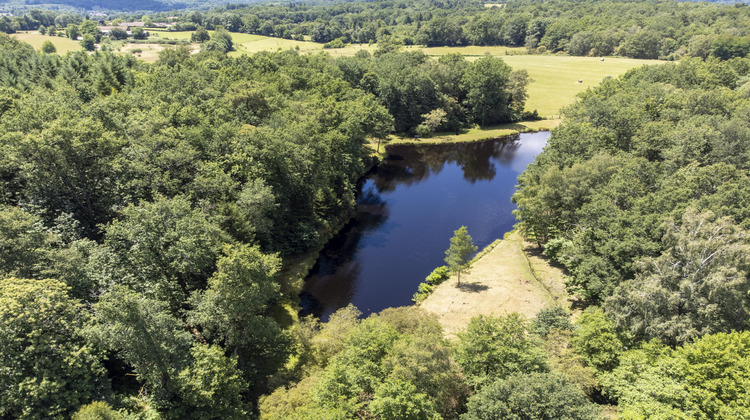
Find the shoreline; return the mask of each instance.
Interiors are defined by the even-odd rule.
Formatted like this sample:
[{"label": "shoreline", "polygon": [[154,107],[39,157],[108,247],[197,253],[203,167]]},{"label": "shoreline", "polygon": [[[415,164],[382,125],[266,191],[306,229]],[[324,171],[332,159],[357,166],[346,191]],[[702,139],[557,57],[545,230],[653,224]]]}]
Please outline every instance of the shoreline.
[{"label": "shoreline", "polygon": [[566,274],[560,269],[551,265],[547,259],[542,257],[534,246],[526,241],[514,230],[510,230],[503,238],[492,243],[479,252],[472,262],[472,266],[461,276],[461,286],[457,285],[455,275],[435,287],[432,293],[416,306],[436,315],[447,337],[455,337],[455,334],[465,329],[471,318],[480,315],[501,315],[506,313],[517,312],[528,318],[535,316],[538,311],[549,304],[557,304],[569,309],[571,305],[571,299],[565,287]]},{"label": "shoreline", "polygon": [[561,119],[546,119],[534,121],[525,121],[478,128],[472,128],[463,133],[457,134],[449,134],[445,132],[435,133],[433,136],[425,138],[416,138],[399,135],[391,135],[388,140],[382,143],[384,149],[383,154],[388,146],[399,145],[443,144],[474,142],[479,142],[491,140],[515,134],[550,131],[560,125]]}]

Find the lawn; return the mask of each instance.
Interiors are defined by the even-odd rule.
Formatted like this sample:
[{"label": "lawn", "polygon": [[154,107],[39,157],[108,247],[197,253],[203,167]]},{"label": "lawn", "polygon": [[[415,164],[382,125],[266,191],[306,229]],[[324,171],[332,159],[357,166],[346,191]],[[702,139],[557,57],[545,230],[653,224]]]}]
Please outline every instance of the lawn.
[{"label": "lawn", "polygon": [[20,32],[10,35],[21,41],[28,43],[38,50],[40,49],[45,40],[49,40],[56,48],[58,54],[64,54],[70,51],[73,51],[81,49],[80,43],[71,39],[62,37],[42,35],[37,32]]}]

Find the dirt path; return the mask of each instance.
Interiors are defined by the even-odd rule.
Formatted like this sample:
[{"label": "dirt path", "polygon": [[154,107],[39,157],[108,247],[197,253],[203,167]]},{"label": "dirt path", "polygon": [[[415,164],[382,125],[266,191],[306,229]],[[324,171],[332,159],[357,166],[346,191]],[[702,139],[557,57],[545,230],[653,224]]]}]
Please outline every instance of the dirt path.
[{"label": "dirt path", "polygon": [[471,318],[480,314],[492,314],[497,315],[513,312],[517,312],[529,318],[533,317],[540,309],[551,303],[557,302],[566,307],[570,306],[564,285],[565,276],[561,270],[551,266],[543,259],[538,256],[536,250],[522,239],[516,232],[509,234],[490,251],[473,264],[472,268],[461,276],[461,286],[458,286],[455,276],[437,287],[431,295],[421,303],[421,307],[437,315],[448,337],[465,328]]}]

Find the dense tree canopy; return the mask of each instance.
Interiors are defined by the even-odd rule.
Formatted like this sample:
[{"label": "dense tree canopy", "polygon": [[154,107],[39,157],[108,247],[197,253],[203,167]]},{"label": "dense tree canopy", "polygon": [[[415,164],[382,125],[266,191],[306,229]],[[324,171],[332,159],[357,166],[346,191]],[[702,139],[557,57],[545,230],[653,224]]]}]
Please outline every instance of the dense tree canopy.
[{"label": "dense tree canopy", "polygon": [[[698,335],[668,326],[682,310],[698,323],[684,327],[710,332],[726,330],[744,323],[746,302],[741,299],[723,312],[701,303],[711,292],[742,295],[747,285],[747,268],[740,251],[749,221],[747,210],[750,142],[746,141],[748,132],[747,60],[734,60],[725,65],[716,61],[685,60],[678,65],[664,65],[633,70],[618,80],[606,80],[600,87],[582,95],[581,101],[567,110],[565,123],[554,132],[547,148],[520,179],[520,189],[514,197],[521,230],[544,246],[546,254],[563,263],[572,273],[569,289],[590,302],[602,301],[619,289],[620,302],[612,305],[624,311],[643,305],[635,312],[659,314],[661,320],[636,317],[630,321],[635,333],[657,336],[670,342],[694,339]],[[691,296],[684,286],[694,281],[702,284]],[[714,223],[717,233],[702,229],[700,220]],[[625,298],[628,293],[646,292],[640,299]],[[711,314],[695,312],[705,305]],[[667,293],[662,300],[653,293]]]},{"label": "dense tree canopy", "polygon": [[86,314],[82,309],[82,304],[68,295],[68,286],[58,281],[49,279],[39,280],[4,278],[0,283],[0,412],[3,417],[37,419],[51,418],[60,419],[66,418],[80,406],[89,402],[92,398],[106,395],[108,387],[100,352],[86,340],[81,330],[86,320]]},{"label": "dense tree canopy", "polygon": [[[215,31],[207,41],[224,45],[192,56],[185,48],[166,49],[154,65],[106,52],[38,53],[29,46],[0,33],[0,132],[0,275],[26,278],[24,287],[38,287],[57,278],[49,292],[68,309],[55,321],[72,325],[58,328],[79,351],[66,366],[89,363],[67,377],[91,376],[85,385],[70,384],[71,395],[40,388],[35,395],[16,395],[10,386],[3,407],[9,414],[27,410],[30,417],[66,416],[92,401],[78,416],[107,411],[101,399],[118,409],[149,410],[168,418],[240,418],[256,411],[257,397],[280,381],[274,374],[298,377],[289,356],[299,356],[297,369],[321,369],[308,393],[310,411],[323,412],[335,402],[343,414],[366,410],[376,416],[458,417],[469,392],[435,321],[419,315],[417,326],[403,320],[411,315],[395,311],[362,323],[348,316],[353,333],[334,332],[336,324],[307,328],[308,336],[296,335],[288,309],[295,304],[297,288],[279,274],[283,259],[308,250],[352,211],[358,181],[370,164],[365,144],[394,130],[411,130],[432,113],[440,116],[432,129],[457,128],[476,123],[518,118],[516,96],[526,85],[512,82],[513,71],[498,58],[484,58],[476,65],[456,55],[436,61],[420,53],[393,52],[335,60],[324,54],[303,56],[290,51],[229,58],[223,53],[232,47],[227,31]],[[4,375],[9,381],[42,379],[47,373],[41,368],[37,377],[26,368]],[[92,39],[100,35],[90,20],[67,28]],[[503,101],[476,101],[470,98],[490,85]],[[2,295],[15,305],[28,297],[16,292]],[[111,359],[104,365],[113,385],[109,388],[101,363],[106,353]],[[106,400],[109,396],[138,395],[129,400]],[[331,333],[341,342],[322,345]],[[55,335],[38,327],[44,341]],[[11,331],[3,340],[23,340]],[[360,347],[371,341],[372,351]],[[492,115],[484,121],[474,115]]]},{"label": "dense tree canopy", "polygon": [[[587,397],[620,404],[622,417],[745,418],[748,414],[748,325],[750,197],[750,73],[747,7],[651,0],[618,2],[506,2],[503,7],[487,7],[477,1],[419,1],[413,4],[398,2],[230,6],[203,12],[177,13],[177,29],[193,29],[202,51],[194,55],[187,46],[165,49],[152,65],[96,48],[103,35],[92,18],[35,11],[0,18],[2,32],[35,29],[81,39],[86,50],[59,56],[47,46],[43,52],[0,33],[0,279],[0,418],[248,418],[290,419],[393,418],[593,418]],[[415,44],[527,46],[527,51],[678,59],[681,63],[639,68],[587,91],[565,113],[544,151],[520,178],[515,197],[520,231],[569,272],[568,289],[588,308],[573,323],[563,307],[544,308],[530,324],[518,314],[475,318],[453,343],[435,318],[417,307],[389,309],[365,319],[351,306],[324,321],[296,316],[298,265],[305,253],[318,246],[351,214],[361,177],[374,161],[366,144],[393,131],[420,135],[523,119],[528,75],[491,56],[468,60],[456,53],[434,58],[401,47]],[[378,50],[340,58],[286,51],[229,57],[238,31],[322,42],[379,42]],[[447,263],[461,267],[474,249],[463,231],[464,252]]]},{"label": "dense tree canopy", "polygon": [[671,0],[584,2],[568,0],[529,2],[519,0],[503,2],[501,7],[486,7],[483,1],[419,1],[409,2],[385,0],[386,1],[284,5],[261,4],[252,6],[217,8],[207,12],[189,12],[181,14],[177,29],[192,30],[199,26],[212,29],[221,25],[231,31],[298,39],[308,36],[315,42],[327,43],[337,39],[344,43],[397,42],[432,46],[493,45],[524,47],[530,52],[566,52],[572,55],[621,55],[636,58],[657,58],[674,59],[687,55],[704,58],[710,55],[722,59],[747,56],[750,52],[747,29],[750,24],[750,9],[742,4],[733,5],[675,1]]}]

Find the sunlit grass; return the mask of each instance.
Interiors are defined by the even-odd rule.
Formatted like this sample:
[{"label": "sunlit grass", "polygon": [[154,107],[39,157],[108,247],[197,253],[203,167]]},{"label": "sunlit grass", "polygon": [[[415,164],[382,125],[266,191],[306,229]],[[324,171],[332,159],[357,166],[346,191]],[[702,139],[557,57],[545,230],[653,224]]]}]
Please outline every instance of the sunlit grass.
[{"label": "sunlit grass", "polygon": [[79,42],[65,37],[42,35],[37,32],[27,31],[29,32],[21,32],[10,35],[19,40],[30,44],[35,49],[39,50],[44,42],[48,40],[55,46],[58,54],[64,54],[70,51],[80,50],[81,46]]},{"label": "sunlit grass", "polygon": [[407,135],[391,135],[388,140],[387,144],[391,145],[396,144],[426,144],[450,142],[466,142],[479,141],[506,136],[523,132],[547,131],[552,129],[559,125],[560,120],[542,120],[538,121],[533,121],[504,124],[482,127],[476,127],[462,131],[458,134],[450,132],[438,132],[429,137],[423,138],[418,138]]},{"label": "sunlit grass", "polygon": [[[657,61],[607,57],[603,61],[597,57],[576,57],[564,55],[528,55],[524,47],[487,46],[435,47],[408,46],[404,50],[411,51],[420,50],[431,56],[439,56],[452,53],[458,53],[466,56],[471,61],[487,54],[500,57],[514,69],[526,69],[533,81],[528,88],[527,110],[537,110],[542,117],[555,118],[559,117],[561,108],[573,103],[578,93],[590,87],[596,86],[607,76],[616,77],[635,67],[647,64],[661,63]],[[249,34],[231,33],[236,48],[230,55],[235,56],[263,51],[294,49],[302,53],[315,53],[324,51],[333,56],[354,56],[359,50],[375,51],[378,46],[367,44],[352,44],[340,49],[323,49],[323,44],[309,41],[300,41]],[[151,35],[158,34],[159,38],[166,39],[189,40],[192,31],[173,32],[155,31]]]},{"label": "sunlit grass", "polygon": [[534,82],[529,85],[526,109],[531,110],[537,109],[540,115],[549,118],[560,116],[560,108],[573,103],[577,94],[591,87],[599,85],[604,78],[608,76],[615,77],[625,73],[629,69],[648,64],[659,64],[664,62],[653,60],[639,60],[635,59],[606,57],[603,62],[599,57],[578,57],[558,55],[514,55],[502,57],[506,63],[515,69],[526,69]]}]

